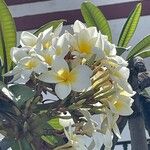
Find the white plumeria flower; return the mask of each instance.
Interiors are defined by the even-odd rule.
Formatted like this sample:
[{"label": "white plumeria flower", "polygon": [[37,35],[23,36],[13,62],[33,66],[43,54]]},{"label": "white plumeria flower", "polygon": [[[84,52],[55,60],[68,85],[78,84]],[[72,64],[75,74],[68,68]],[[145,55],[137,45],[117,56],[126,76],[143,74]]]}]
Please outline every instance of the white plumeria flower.
[{"label": "white plumeria flower", "polygon": [[53,33],[53,27],[51,27],[45,30],[38,35],[38,37],[31,33],[26,31],[22,32],[21,36],[20,41],[21,46],[28,46],[33,48],[33,47],[37,49],[42,49],[40,48],[47,49],[51,47],[52,38],[59,36],[60,33],[62,28],[62,24],[60,24],[55,30]]},{"label": "white plumeria flower", "polygon": [[[53,61],[53,57],[55,56],[55,49],[51,47],[52,48],[47,49],[39,50],[41,51],[36,51],[37,54],[41,60],[43,60],[43,62],[45,62],[48,66],[52,66],[51,65]],[[43,59],[42,59],[42,58],[43,58]]]},{"label": "white plumeria flower", "polygon": [[[64,33],[63,35],[58,38],[58,37],[52,39],[52,43],[49,49],[48,47],[45,49],[41,48],[41,49],[36,47],[35,50],[38,55],[42,56],[44,60],[42,60],[46,63],[47,63],[48,66],[52,66],[51,65],[53,61],[53,57],[56,56],[58,56],[64,58],[68,52],[69,51],[68,42],[65,35]],[[41,35],[42,37],[42,34]]]},{"label": "white plumeria flower", "polygon": [[104,65],[107,69],[109,71],[109,75],[112,81],[113,81],[120,85],[123,89],[132,94],[133,92],[133,91],[130,85],[127,80],[128,80],[129,76],[129,72],[130,73],[128,68],[126,66],[128,65],[127,61],[125,61],[122,57],[118,56],[115,56],[111,57],[107,57],[101,61],[102,65]]},{"label": "white plumeria flower", "polygon": [[92,27],[86,28],[84,24],[81,22],[77,20],[77,22],[76,20],[73,26],[74,34],[73,36],[68,34],[68,38],[71,40],[69,40],[72,48],[72,54],[75,55],[83,57],[88,57],[92,55],[93,53],[94,55],[94,48],[96,43],[97,37],[98,31],[97,33],[96,27]]},{"label": "white plumeria flower", "polygon": [[43,63],[38,57],[28,56],[23,58],[18,62],[18,63],[16,67],[11,71],[5,74],[5,76],[11,76],[13,75],[14,77],[11,82],[13,82],[21,84],[21,83],[24,84],[28,81],[29,81],[30,77],[33,72],[39,74],[48,70],[46,64]]},{"label": "white plumeria flower", "polygon": [[132,114],[133,112],[133,110],[131,108],[132,102],[133,104],[133,99],[127,96],[119,95],[121,96],[111,96],[109,99],[111,100],[108,100],[109,106],[112,112],[116,114],[122,115],[123,116],[127,116]]},{"label": "white plumeria flower", "polygon": [[97,51],[97,56],[96,58],[97,60],[102,59],[106,59],[104,58],[109,57],[116,56],[116,52],[117,54],[116,50],[116,46],[108,41],[108,37],[100,33],[102,32],[99,31],[95,47],[95,51]]},{"label": "white plumeria flower", "polygon": [[56,57],[52,64],[52,68],[51,70],[46,72],[39,76],[39,80],[40,80],[47,83],[56,83],[55,90],[55,91],[57,95],[60,99],[64,99],[65,98],[70,94],[71,90],[78,92],[82,92],[83,90],[88,88],[91,84],[90,78],[92,74],[92,71],[88,66],[84,65],[80,65],[76,67],[70,71],[67,62],[63,59],[59,57]]}]

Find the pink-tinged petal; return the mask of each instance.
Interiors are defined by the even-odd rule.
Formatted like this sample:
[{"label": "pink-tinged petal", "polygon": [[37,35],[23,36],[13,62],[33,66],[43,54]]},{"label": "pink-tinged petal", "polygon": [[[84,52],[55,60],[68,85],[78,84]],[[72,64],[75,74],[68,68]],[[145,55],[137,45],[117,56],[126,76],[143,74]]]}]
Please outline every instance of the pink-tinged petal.
[{"label": "pink-tinged petal", "polygon": [[57,76],[57,74],[53,71],[48,71],[46,72],[45,72],[38,77],[38,79],[44,82],[49,83],[56,83],[61,82]]},{"label": "pink-tinged petal", "polygon": [[62,83],[58,83],[57,85],[56,83],[55,90],[55,91],[57,95],[60,99],[64,99],[70,94],[71,90],[71,85],[69,84]]},{"label": "pink-tinged petal", "polygon": [[21,35],[20,42],[21,46],[31,46],[31,47],[35,46],[37,41],[37,37],[31,33],[29,32],[24,31],[24,33],[23,31]]}]

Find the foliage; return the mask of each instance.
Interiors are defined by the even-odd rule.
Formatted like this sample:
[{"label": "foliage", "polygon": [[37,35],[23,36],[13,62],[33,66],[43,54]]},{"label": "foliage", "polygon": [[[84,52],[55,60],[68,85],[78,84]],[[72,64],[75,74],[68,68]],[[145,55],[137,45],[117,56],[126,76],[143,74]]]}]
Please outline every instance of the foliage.
[{"label": "foliage", "polygon": [[4,1],[5,0],[0,0],[0,50],[1,48],[0,53],[0,55],[2,59],[4,66],[4,71],[5,73],[9,70],[11,65],[10,50],[12,47],[16,46],[16,30],[15,26],[14,21]]},{"label": "foliage", "polygon": [[142,7],[142,5],[143,4],[139,3],[129,16],[123,28],[119,38],[118,45],[118,46],[125,47],[127,46],[133,35],[136,29],[137,25],[138,24],[141,13]]}]

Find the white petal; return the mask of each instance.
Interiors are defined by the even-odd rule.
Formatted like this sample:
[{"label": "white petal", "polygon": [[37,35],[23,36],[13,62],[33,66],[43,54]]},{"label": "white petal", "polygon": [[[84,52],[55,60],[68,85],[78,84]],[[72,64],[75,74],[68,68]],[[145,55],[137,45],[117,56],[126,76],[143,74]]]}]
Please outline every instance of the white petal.
[{"label": "white petal", "polygon": [[47,64],[42,63],[44,62],[39,62],[38,66],[37,67],[33,69],[33,71],[39,74],[47,71],[48,69],[46,65]]},{"label": "white petal", "polygon": [[76,78],[75,82],[74,82],[70,85],[72,85],[72,90],[79,92],[80,92],[85,89],[87,89],[90,85],[91,87],[91,82],[90,77],[92,74],[92,72],[90,68],[84,65],[79,65],[81,66],[78,66],[71,71],[72,73],[76,74]]},{"label": "white petal", "polygon": [[124,66],[128,66],[128,62],[125,60],[120,56],[116,56],[118,55],[114,56],[111,58],[115,61],[120,65]]},{"label": "white petal", "polygon": [[21,73],[21,77],[17,80],[14,82],[20,84],[24,84],[28,82],[30,78],[30,76],[32,72],[33,71],[27,70],[23,70]]},{"label": "white petal", "polygon": [[112,56],[116,55],[116,49],[115,45],[110,43],[108,40],[104,40],[104,50],[106,55],[108,56]]},{"label": "white petal", "polygon": [[4,74],[3,76],[10,76],[18,74],[22,71],[22,68],[19,68],[17,65],[14,69]]},{"label": "white petal", "polygon": [[49,41],[51,40],[53,33],[52,34],[53,27],[51,27],[43,31],[43,35],[42,42]]},{"label": "white petal", "polygon": [[63,23],[61,23],[54,31],[54,35],[55,37],[59,36],[60,32],[61,33],[63,25]]},{"label": "white petal", "polygon": [[113,131],[119,139],[121,139],[121,135],[118,127],[116,123],[115,123],[113,127]]},{"label": "white petal", "polygon": [[52,71],[53,69],[56,73],[57,72],[62,69],[65,69],[69,71],[69,68],[67,63],[63,58],[59,57],[55,57],[53,62],[52,65]]},{"label": "white petal", "polygon": [[35,46],[35,45],[37,41],[37,37],[31,33],[29,32],[24,31],[24,33],[23,31],[21,35],[20,42],[21,46],[31,46],[31,47]]},{"label": "white petal", "polygon": [[131,86],[127,81],[123,80],[116,80],[119,85],[126,91],[131,94],[133,94],[133,91]]},{"label": "white petal", "polygon": [[107,130],[105,135],[103,136],[104,142],[104,144],[106,148],[111,148],[112,147],[112,143],[113,135],[111,131],[109,130]]},{"label": "white petal", "polygon": [[95,144],[95,146],[93,150],[100,150],[101,146],[102,146],[103,142],[102,134],[97,132],[95,132],[93,133],[93,137]]},{"label": "white petal", "polygon": [[57,85],[56,83],[55,90],[55,91],[57,95],[60,99],[64,99],[65,98],[70,94],[71,90],[71,85],[70,84],[58,83]]},{"label": "white petal", "polygon": [[118,100],[116,105],[115,105],[111,103],[109,103],[110,108],[114,113],[118,113],[119,115],[126,116],[130,115],[134,112],[133,111],[130,106],[130,104],[128,104],[120,100]]},{"label": "white petal", "polygon": [[31,49],[24,47],[20,48],[14,47],[12,49],[11,47],[10,54],[13,62],[16,63],[22,58],[28,56],[27,52]]},{"label": "white petal", "polygon": [[[56,48],[56,51],[57,51],[57,48],[60,49],[60,52],[59,52],[60,54],[58,54],[58,57],[60,55],[61,57],[65,57],[69,50],[68,45],[69,44],[67,38],[66,38],[66,34],[63,34],[62,36],[60,36],[60,38],[58,39],[58,42],[57,42],[57,48]],[[56,55],[57,55],[57,54]]]},{"label": "white petal", "polygon": [[73,29],[75,33],[77,32],[78,33],[83,29],[87,28],[86,27],[81,21],[77,20],[76,20],[73,26]]},{"label": "white petal", "polygon": [[92,71],[88,66],[84,65],[79,65],[72,70],[73,71],[78,72],[78,74],[83,74],[87,77],[91,77],[93,73]]},{"label": "white petal", "polygon": [[94,38],[92,37],[97,37],[98,35],[98,33],[96,27],[91,27],[87,28],[87,29],[90,36],[90,37]]},{"label": "white petal", "polygon": [[38,79],[44,82],[49,83],[56,83],[60,82],[57,78],[57,74],[53,71],[48,71],[44,73],[38,77]]}]

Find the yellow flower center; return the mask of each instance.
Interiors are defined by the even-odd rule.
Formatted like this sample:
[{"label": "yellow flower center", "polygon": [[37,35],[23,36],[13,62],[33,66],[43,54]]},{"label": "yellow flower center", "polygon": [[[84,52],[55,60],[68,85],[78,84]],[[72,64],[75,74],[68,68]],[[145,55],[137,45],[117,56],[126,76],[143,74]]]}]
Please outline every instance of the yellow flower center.
[{"label": "yellow flower center", "polygon": [[38,64],[36,60],[32,59],[28,61],[24,64],[25,67],[30,70],[36,67],[37,67]]},{"label": "yellow flower center", "polygon": [[91,43],[90,43],[87,41],[81,41],[79,45],[79,50],[81,53],[90,54],[92,53],[92,47]]},{"label": "yellow flower center", "polygon": [[56,55],[59,56],[60,55],[62,50],[61,47],[58,47],[56,50]]},{"label": "yellow flower center", "polygon": [[76,79],[76,74],[73,73],[68,71],[69,70],[63,69],[62,69],[58,71],[57,74],[57,79],[61,81],[66,84],[67,83],[71,83],[75,81]]},{"label": "yellow flower center", "polygon": [[51,44],[50,41],[47,41],[43,43],[43,48],[46,49],[50,48]]},{"label": "yellow flower center", "polygon": [[123,103],[120,101],[115,101],[114,104],[115,107],[118,111],[122,109],[123,107]]},{"label": "yellow flower center", "polygon": [[46,63],[50,65],[51,65],[52,61],[52,56],[48,54],[44,54],[43,56]]}]

